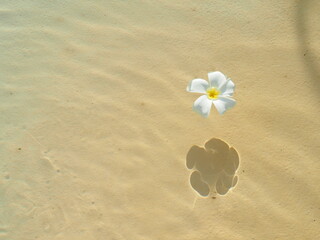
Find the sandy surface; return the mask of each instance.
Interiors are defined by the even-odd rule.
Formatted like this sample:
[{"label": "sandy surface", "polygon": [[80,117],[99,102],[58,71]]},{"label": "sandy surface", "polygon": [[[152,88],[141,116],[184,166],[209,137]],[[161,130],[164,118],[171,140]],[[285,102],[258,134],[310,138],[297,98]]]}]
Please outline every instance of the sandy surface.
[{"label": "sandy surface", "polygon": [[[1,122],[0,141],[0,240],[153,240],[160,239],[203,240],[207,239],[266,240],[313,240],[320,236],[320,162],[319,108],[320,92],[320,2],[315,0],[287,1],[210,0],[200,1],[143,0],[45,1],[26,0],[22,1],[2,0],[0,8],[0,96]],[[238,184],[225,195],[201,199],[191,187],[189,180],[191,172],[186,166],[186,155],[194,145],[202,147],[211,138],[221,139],[236,149],[240,157],[240,165],[237,172]],[[193,112],[191,106],[197,95],[185,92],[188,82],[194,78],[207,78],[207,72],[218,70],[232,78],[236,85],[236,107],[221,116],[214,110],[207,120]]]}]

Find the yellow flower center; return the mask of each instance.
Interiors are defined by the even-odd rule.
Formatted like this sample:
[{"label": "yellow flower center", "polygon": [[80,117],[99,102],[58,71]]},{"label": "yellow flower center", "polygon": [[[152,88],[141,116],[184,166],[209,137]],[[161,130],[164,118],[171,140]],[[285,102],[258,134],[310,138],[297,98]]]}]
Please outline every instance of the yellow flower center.
[{"label": "yellow flower center", "polygon": [[207,95],[209,99],[217,99],[220,93],[220,91],[218,91],[218,90],[214,88],[211,88],[207,90]]}]

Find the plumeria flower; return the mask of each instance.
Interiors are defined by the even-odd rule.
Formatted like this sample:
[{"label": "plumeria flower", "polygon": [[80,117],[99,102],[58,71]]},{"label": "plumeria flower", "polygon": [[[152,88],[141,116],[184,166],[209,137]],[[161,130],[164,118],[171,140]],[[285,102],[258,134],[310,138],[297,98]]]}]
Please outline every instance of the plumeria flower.
[{"label": "plumeria flower", "polygon": [[225,75],[218,71],[208,73],[209,82],[203,79],[195,79],[190,82],[187,88],[187,91],[190,92],[206,94],[201,96],[194,102],[193,106],[193,110],[201,115],[206,118],[209,116],[212,104],[214,105],[219,113],[222,114],[227,110],[233,107],[237,103],[232,97],[234,92],[235,86],[231,79],[226,77]]}]

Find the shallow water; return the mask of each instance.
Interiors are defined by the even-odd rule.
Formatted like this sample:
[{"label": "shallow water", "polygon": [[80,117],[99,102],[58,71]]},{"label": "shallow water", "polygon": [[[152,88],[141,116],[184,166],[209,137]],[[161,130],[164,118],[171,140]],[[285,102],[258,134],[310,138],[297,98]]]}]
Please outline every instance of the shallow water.
[{"label": "shallow water", "polygon": [[[319,2],[314,0],[286,1],[237,1],[229,4],[224,1],[147,1],[67,1],[3,1],[0,7],[0,71],[1,97],[0,168],[0,239],[7,240],[52,239],[56,240],[157,239],[316,239],[320,234],[319,164],[320,144],[319,134],[320,44]],[[186,162],[188,153],[193,146],[201,147],[212,138],[220,139],[238,152],[241,161],[236,173],[239,182],[224,195],[218,194],[213,197],[201,197],[193,188]],[[237,106],[220,117],[214,109],[208,119],[202,118],[192,111],[192,104],[198,95],[185,92],[188,82],[195,78],[207,78],[207,71],[222,71],[235,82]]]}]

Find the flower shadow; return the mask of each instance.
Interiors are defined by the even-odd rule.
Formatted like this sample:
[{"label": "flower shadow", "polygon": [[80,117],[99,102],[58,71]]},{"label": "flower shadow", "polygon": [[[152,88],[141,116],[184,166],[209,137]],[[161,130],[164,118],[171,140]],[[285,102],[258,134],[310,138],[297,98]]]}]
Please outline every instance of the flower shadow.
[{"label": "flower shadow", "polygon": [[186,161],[186,165],[188,169],[193,170],[192,174],[190,176],[190,183],[192,188],[202,197],[215,196],[216,194],[223,195],[227,194],[230,189],[234,187],[238,181],[238,177],[236,176],[236,172],[239,167],[239,156],[236,150],[225,142],[217,138],[213,138],[206,142],[204,147],[192,146],[187,154]]}]

